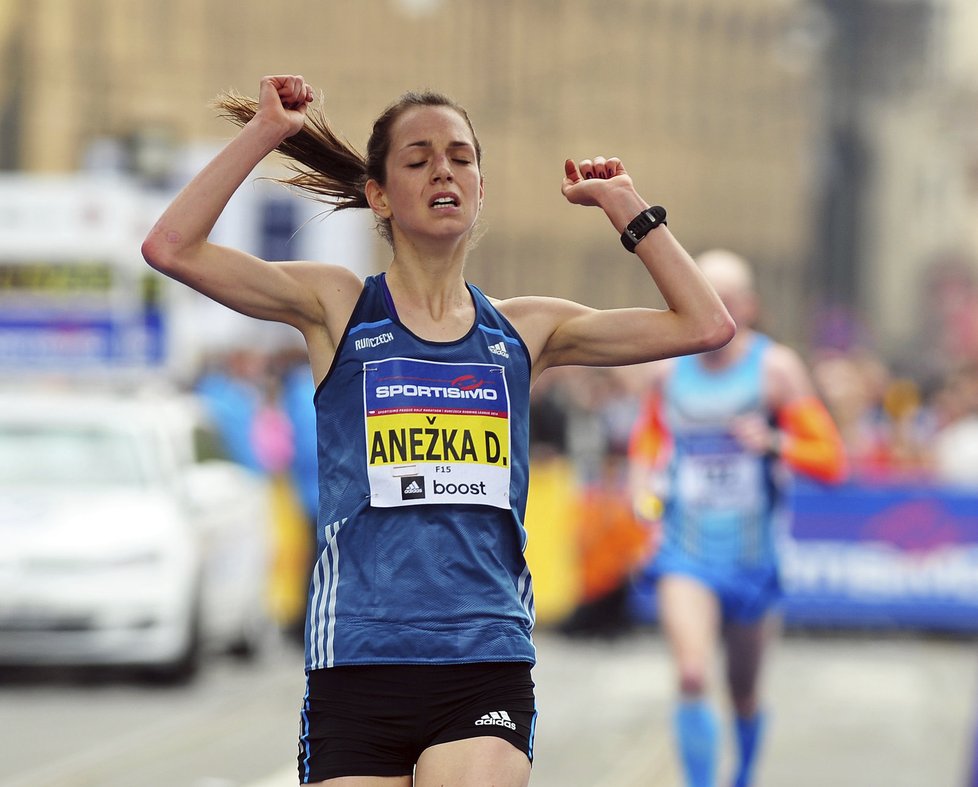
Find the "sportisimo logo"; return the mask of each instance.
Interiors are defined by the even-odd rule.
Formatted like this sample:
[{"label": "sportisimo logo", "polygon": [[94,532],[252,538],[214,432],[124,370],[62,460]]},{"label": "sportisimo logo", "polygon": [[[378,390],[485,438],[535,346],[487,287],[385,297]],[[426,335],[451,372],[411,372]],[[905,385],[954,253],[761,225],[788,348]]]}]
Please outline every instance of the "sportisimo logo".
[{"label": "sportisimo logo", "polygon": [[467,388],[409,384],[378,385],[375,391],[376,399],[384,399],[398,396],[443,399],[477,399],[490,401],[498,400],[499,396],[497,391],[491,388]]},{"label": "sportisimo logo", "polygon": [[475,721],[475,726],[502,726],[516,731],[516,725],[511,719],[509,715],[506,711],[495,711],[484,715],[479,719]]}]

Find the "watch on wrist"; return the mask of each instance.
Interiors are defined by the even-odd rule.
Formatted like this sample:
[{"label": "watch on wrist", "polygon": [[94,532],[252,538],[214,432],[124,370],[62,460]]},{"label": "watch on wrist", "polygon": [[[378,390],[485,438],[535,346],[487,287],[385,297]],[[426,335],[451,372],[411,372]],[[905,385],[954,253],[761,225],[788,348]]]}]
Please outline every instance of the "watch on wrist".
[{"label": "watch on wrist", "polygon": [[634,253],[637,245],[650,231],[661,225],[667,224],[666,217],[666,210],[661,206],[656,205],[650,207],[638,214],[626,227],[621,236],[621,243],[627,251]]}]

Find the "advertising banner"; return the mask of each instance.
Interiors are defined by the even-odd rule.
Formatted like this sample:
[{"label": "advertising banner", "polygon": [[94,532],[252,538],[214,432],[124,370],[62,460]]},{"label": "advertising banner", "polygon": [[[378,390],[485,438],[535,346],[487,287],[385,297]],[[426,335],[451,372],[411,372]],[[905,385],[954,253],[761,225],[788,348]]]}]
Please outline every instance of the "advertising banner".
[{"label": "advertising banner", "polygon": [[158,294],[158,283],[145,269],[136,276],[108,261],[21,261],[0,263],[0,369],[12,370],[61,369],[124,366],[156,366],[164,360],[164,322]]},{"label": "advertising banner", "polygon": [[978,631],[978,491],[962,491],[926,484],[891,486],[868,486],[855,483],[832,489],[799,482],[792,496],[793,519],[790,536],[782,551],[786,622],[810,625],[854,625],[872,627],[885,626]]}]

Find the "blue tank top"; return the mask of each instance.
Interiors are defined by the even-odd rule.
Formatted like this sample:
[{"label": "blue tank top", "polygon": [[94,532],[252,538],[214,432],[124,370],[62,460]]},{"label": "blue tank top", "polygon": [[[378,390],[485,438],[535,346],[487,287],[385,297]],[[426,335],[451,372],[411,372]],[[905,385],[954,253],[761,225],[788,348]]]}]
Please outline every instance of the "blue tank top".
[{"label": "blue tank top", "polygon": [[764,401],[762,362],[765,352],[772,343],[768,337],[756,333],[745,355],[731,366],[720,370],[708,369],[697,355],[678,358],[664,385],[663,416],[673,439],[673,452],[668,470],[668,494],[664,514],[663,548],[714,568],[758,568],[775,565],[774,522],[778,497],[772,460],[744,450],[729,430],[730,419],[753,412],[769,418]]},{"label": "blue tank top", "polygon": [[523,553],[526,537],[523,526],[528,480],[529,353],[515,330],[476,287],[468,285],[477,315],[471,330],[458,341],[441,343],[420,339],[400,323],[383,275],[368,277],[330,369],[314,396],[317,418],[320,489],[317,562],[311,580],[306,639],[306,669],[355,664],[420,664],[534,660],[532,583]]}]

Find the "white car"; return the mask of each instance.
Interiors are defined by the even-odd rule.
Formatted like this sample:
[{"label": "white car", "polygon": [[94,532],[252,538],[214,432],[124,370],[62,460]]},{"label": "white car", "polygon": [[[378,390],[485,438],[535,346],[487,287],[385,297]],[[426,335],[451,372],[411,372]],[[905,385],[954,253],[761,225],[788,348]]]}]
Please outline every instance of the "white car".
[{"label": "white car", "polygon": [[94,395],[69,391],[0,393],[0,665],[126,665],[144,668],[147,673],[179,681],[195,674],[203,651],[218,649],[247,654],[255,650],[270,630],[267,609],[271,507],[268,483],[245,469],[220,458],[219,441],[198,403],[188,397]]}]

